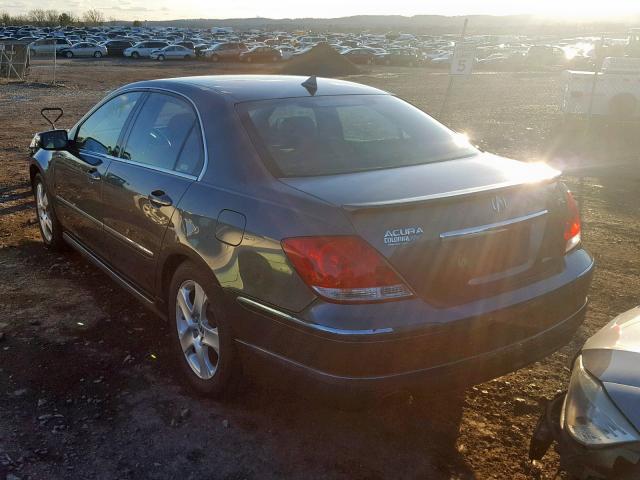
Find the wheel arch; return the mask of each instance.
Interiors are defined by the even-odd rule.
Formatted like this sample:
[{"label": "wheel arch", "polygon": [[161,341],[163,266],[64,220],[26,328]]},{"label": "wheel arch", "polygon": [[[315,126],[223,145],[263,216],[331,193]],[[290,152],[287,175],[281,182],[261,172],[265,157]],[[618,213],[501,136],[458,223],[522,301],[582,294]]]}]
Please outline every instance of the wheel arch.
[{"label": "wheel arch", "polygon": [[49,188],[51,188],[49,176],[48,174],[52,172],[51,156],[51,152],[43,150],[39,150],[30,158],[29,165],[29,180],[32,185],[36,174],[40,174]]},{"label": "wheel arch", "polygon": [[36,175],[38,174],[42,175],[43,174],[41,170],[36,164],[32,162],[29,167],[29,175],[30,183],[33,187],[34,180]]},{"label": "wheel arch", "polygon": [[186,248],[180,248],[163,254],[161,261],[157,269],[156,286],[156,296],[161,309],[164,310],[167,306],[167,302],[170,284],[174,274],[181,265],[186,262],[190,262],[207,272],[215,282],[216,288],[221,288],[220,283],[211,269],[204,259],[194,251]]}]

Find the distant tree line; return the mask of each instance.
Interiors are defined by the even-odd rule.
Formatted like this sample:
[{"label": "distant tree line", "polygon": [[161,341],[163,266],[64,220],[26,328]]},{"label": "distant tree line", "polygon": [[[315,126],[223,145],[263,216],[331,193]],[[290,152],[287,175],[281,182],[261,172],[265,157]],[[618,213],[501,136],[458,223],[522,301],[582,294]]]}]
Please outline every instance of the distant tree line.
[{"label": "distant tree line", "polygon": [[26,25],[55,27],[60,26],[95,26],[102,25],[106,21],[103,13],[96,9],[90,9],[79,15],[69,12],[61,12],[51,9],[47,10],[43,9],[33,9],[23,15],[11,15],[6,12],[0,12],[0,25]]}]

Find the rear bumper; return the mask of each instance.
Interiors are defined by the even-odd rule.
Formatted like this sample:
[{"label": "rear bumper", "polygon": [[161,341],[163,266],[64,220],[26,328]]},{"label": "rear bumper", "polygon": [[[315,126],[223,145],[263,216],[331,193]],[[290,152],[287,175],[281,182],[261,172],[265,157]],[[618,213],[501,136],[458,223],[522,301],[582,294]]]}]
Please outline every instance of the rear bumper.
[{"label": "rear bumper", "polygon": [[[569,342],[583,321],[587,306],[586,300],[578,311],[552,327],[528,339],[487,352],[448,363],[411,371],[371,376],[353,376],[328,372],[283,356],[240,339],[236,340],[240,347],[244,358],[251,361],[256,359],[247,356],[256,356],[285,368],[300,381],[311,380],[316,383],[338,390],[365,393],[381,393],[405,390],[416,391],[428,389],[444,390],[462,388],[487,381],[516,370],[543,358],[554,352]],[[331,355],[331,346],[327,345],[326,355]]]},{"label": "rear bumper", "polygon": [[593,261],[583,250],[572,255],[573,270],[565,269],[562,280],[555,278],[521,289],[499,302],[494,299],[456,309],[434,310],[419,300],[362,306],[311,305],[305,312],[320,312],[333,323],[308,323],[307,318],[286,313],[243,297],[233,296],[236,341],[245,360],[260,359],[260,365],[278,365],[292,372],[300,380],[307,380],[344,391],[389,392],[400,390],[441,390],[462,388],[504,375],[543,358],[567,344],[581,324],[587,309],[587,295],[593,271]]}]

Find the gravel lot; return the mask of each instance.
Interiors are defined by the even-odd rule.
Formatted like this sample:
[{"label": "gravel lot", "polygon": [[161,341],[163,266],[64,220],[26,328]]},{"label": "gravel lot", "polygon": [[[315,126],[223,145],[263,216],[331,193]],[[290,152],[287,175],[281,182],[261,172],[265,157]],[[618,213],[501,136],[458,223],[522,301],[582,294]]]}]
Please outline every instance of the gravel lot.
[{"label": "gravel lot", "polygon": [[[569,345],[543,361],[462,393],[447,393],[428,398],[392,397],[365,411],[344,413],[302,395],[279,377],[243,382],[234,398],[221,402],[195,397],[177,381],[167,357],[166,328],[109,279],[73,252],[58,256],[45,250],[40,242],[28,180],[26,148],[34,131],[47,129],[38,112],[44,106],[62,106],[66,113],[59,126],[68,127],[109,91],[127,82],[150,78],[261,71],[261,66],[139,62],[116,60],[62,60],[58,68],[58,88],[35,83],[0,85],[0,479],[88,478],[222,478],[226,479],[277,478],[511,478],[553,478],[559,460],[552,452],[540,463],[530,464],[527,459],[528,441],[544,401],[566,386],[569,361],[585,339],[615,315],[640,303],[640,164],[636,125],[618,127],[596,124],[587,132],[559,129],[560,73],[483,73],[455,82],[451,103],[440,119],[454,128],[468,133],[481,147],[503,155],[526,160],[546,160],[571,172],[566,179],[582,204],[585,243],[597,260],[591,307],[583,327]],[[369,72],[349,78],[394,92],[438,116],[449,77],[423,69],[375,67]],[[36,61],[33,78],[44,80],[50,72]]]}]

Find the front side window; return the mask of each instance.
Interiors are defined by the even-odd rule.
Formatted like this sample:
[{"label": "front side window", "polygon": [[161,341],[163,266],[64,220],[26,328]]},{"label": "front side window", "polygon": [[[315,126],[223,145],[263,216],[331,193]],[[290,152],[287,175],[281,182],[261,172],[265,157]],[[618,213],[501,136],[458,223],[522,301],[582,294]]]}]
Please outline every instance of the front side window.
[{"label": "front side window", "polygon": [[239,112],[254,141],[261,156],[274,175],[283,177],[331,175],[408,166],[448,160],[474,155],[479,152],[460,136],[451,131],[420,110],[397,98],[389,95],[344,95],[295,98],[244,103],[238,106]]},{"label": "front side window", "polygon": [[140,92],[133,92],[120,95],[110,100],[95,111],[91,115],[79,128],[75,139],[78,150],[85,150],[97,153],[117,156],[118,152],[117,148],[117,144],[120,134],[125,123],[136,103],[142,95]]},{"label": "front side window", "polygon": [[147,165],[188,174],[197,175],[202,167],[204,153],[200,133],[200,126],[193,108],[183,100],[171,95],[156,93],[152,93],[144,104],[135,121],[122,156],[126,159]]}]

